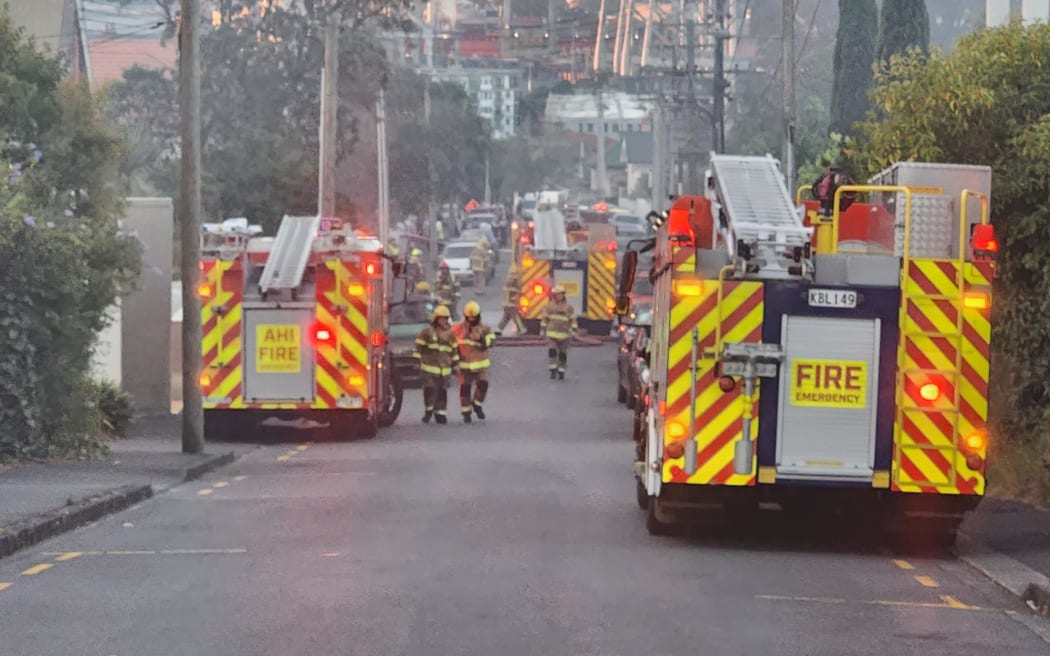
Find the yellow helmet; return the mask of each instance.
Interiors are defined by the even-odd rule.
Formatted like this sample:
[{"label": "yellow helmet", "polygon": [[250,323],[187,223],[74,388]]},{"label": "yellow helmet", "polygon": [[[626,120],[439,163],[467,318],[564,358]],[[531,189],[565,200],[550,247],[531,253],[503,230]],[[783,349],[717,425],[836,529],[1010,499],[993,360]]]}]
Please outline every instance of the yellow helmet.
[{"label": "yellow helmet", "polygon": [[479,316],[481,311],[480,306],[476,301],[469,301],[464,307],[464,315],[468,317],[474,317]]},{"label": "yellow helmet", "polygon": [[417,257],[422,255],[422,253],[421,249],[417,248],[413,248],[411,251],[411,255],[413,256],[417,256]]},{"label": "yellow helmet", "polygon": [[450,318],[451,314],[449,308],[445,305],[440,305],[434,310],[433,317],[434,319],[441,318]]},{"label": "yellow helmet", "polygon": [[552,287],[552,293],[556,295],[559,294],[566,294],[566,290],[564,286],[559,284]]},{"label": "yellow helmet", "polygon": [[417,292],[422,293],[427,293],[431,291],[431,287],[429,283],[425,281],[421,281],[417,283],[415,288]]}]

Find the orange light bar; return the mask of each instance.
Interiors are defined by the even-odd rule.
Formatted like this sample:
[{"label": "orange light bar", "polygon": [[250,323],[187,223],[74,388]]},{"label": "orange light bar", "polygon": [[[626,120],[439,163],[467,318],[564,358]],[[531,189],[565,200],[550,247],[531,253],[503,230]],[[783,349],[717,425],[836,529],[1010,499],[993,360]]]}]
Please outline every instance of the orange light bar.
[{"label": "orange light bar", "polygon": [[534,263],[534,259],[531,254],[525,253],[527,254],[522,255],[521,262],[523,267],[526,268],[532,267]]},{"label": "orange light bar", "polygon": [[211,298],[214,294],[214,289],[208,282],[203,282],[198,285],[197,290],[198,296],[202,299],[207,299]]},{"label": "orange light bar", "polygon": [[679,422],[672,421],[667,423],[666,426],[667,434],[672,437],[675,438],[681,437],[685,435],[686,431],[685,427]]},{"label": "orange light bar", "polygon": [[675,280],[673,283],[673,291],[676,296],[683,297],[700,297],[703,293],[703,282],[699,280]]},{"label": "orange light bar", "polygon": [[211,377],[208,373],[204,372],[199,375],[199,385],[203,388],[209,387],[212,381]]},{"label": "orange light bar", "polygon": [[364,296],[366,292],[366,288],[363,284],[359,283],[351,283],[347,285],[347,291],[348,295],[358,297]]},{"label": "orange light bar", "polygon": [[922,399],[929,401],[934,401],[938,399],[940,395],[940,389],[935,383],[927,383],[922,385],[919,392]]},{"label": "orange light bar", "polygon": [[616,306],[616,300],[608,296],[605,301],[605,305],[608,310],[614,310]]},{"label": "orange light bar", "polygon": [[661,416],[666,416],[667,408],[666,401],[660,400],[658,403],[658,414]]},{"label": "orange light bar", "polygon": [[528,308],[530,304],[528,297],[522,296],[519,301],[519,305],[523,308]]},{"label": "orange light bar", "polygon": [[973,291],[966,291],[963,296],[963,304],[965,308],[970,309],[985,310],[990,307],[990,296],[987,292]]},{"label": "orange light bar", "polygon": [[611,270],[615,270],[617,265],[615,259],[608,259],[604,261],[604,265],[607,269]]},{"label": "orange light bar", "polygon": [[362,387],[365,383],[365,377],[360,375],[352,375],[348,377],[349,386],[356,387]]}]

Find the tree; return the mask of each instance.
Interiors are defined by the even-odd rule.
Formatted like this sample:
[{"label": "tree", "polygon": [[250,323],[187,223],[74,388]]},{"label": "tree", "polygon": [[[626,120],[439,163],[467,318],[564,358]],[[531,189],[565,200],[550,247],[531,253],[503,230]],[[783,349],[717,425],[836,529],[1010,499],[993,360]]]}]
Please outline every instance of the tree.
[{"label": "tree", "polygon": [[1042,475],[1045,494],[1050,494],[1050,482],[1030,450],[1048,447],[1045,420],[1050,409],[1050,260],[1050,158],[1050,40],[1050,26],[1043,24],[1025,27],[1015,23],[1005,28],[983,31],[960,40],[951,56],[934,53],[926,57],[917,52],[895,60],[877,75],[872,98],[879,117],[863,124],[857,164],[867,172],[875,172],[897,161],[908,160],[990,165],[993,170],[992,219],[1000,244],[996,288],[992,367],[996,436],[991,443],[1018,450],[1020,461],[1033,463],[1035,479]]},{"label": "tree", "polygon": [[12,22],[5,8],[0,6],[0,171],[5,171],[0,181],[0,427],[0,458],[90,454],[99,448],[101,420],[93,387],[88,378],[93,347],[99,331],[107,324],[107,310],[137,276],[139,250],[133,239],[118,230],[125,200],[117,191],[118,167],[124,143],[105,125],[97,103],[81,81],[63,80],[64,70],[59,60],[37,49]]},{"label": "tree", "polygon": [[831,117],[830,132],[842,134],[850,134],[855,123],[863,118],[869,107],[868,94],[873,78],[872,66],[874,58],[878,24],[878,14],[875,0],[839,0],[839,23],[836,35],[833,66],[833,83],[831,97]]},{"label": "tree", "polygon": [[881,9],[877,53],[877,61],[886,62],[894,55],[905,53],[913,47],[924,53],[929,50],[930,34],[929,16],[927,10],[925,0],[883,0]]}]

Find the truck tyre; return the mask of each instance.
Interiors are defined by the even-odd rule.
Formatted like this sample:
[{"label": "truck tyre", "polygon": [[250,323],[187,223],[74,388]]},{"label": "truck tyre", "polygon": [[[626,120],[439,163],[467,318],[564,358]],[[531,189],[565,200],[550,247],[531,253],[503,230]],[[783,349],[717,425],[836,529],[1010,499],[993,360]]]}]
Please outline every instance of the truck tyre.
[{"label": "truck tyre", "polygon": [[636,502],[641,510],[648,510],[649,502],[649,496],[646,489],[640,480],[636,478]]},{"label": "truck tyre", "polygon": [[395,368],[391,366],[387,368],[389,375],[385,402],[379,412],[378,419],[378,426],[383,428],[388,427],[394,423],[398,417],[402,407],[403,401],[403,393],[404,389],[400,377]]},{"label": "truck tyre", "polygon": [[669,535],[673,533],[675,524],[675,518],[673,512],[660,508],[659,498],[655,496],[649,496],[647,506],[647,516],[646,527],[650,535],[659,536]]}]

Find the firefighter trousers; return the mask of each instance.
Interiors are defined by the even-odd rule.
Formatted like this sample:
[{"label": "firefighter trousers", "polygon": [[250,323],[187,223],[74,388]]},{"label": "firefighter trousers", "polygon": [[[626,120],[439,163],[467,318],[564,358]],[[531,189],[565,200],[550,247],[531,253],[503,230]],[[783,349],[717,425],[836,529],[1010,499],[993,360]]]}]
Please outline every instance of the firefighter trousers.
[{"label": "firefighter trousers", "polygon": [[482,270],[472,270],[473,278],[473,285],[475,289],[475,293],[483,294],[487,284],[486,272]]},{"label": "firefighter trousers", "polygon": [[518,307],[514,306],[505,306],[503,309],[503,315],[497,326],[497,332],[502,332],[508,323],[513,322],[517,331],[517,335],[521,336],[526,333],[526,328],[519,311]]},{"label": "firefighter trousers", "polygon": [[424,403],[426,412],[433,412],[437,415],[442,416],[446,415],[447,411],[447,396],[448,377],[424,372],[422,376]]},{"label": "firefighter trousers", "polygon": [[469,413],[474,406],[482,406],[486,397],[489,383],[488,376],[488,368],[476,370],[468,370],[460,369],[459,374],[460,387],[459,392],[462,413]]},{"label": "firefighter trousers", "polygon": [[566,371],[567,363],[567,354],[571,340],[567,338],[565,339],[548,339],[548,348],[549,370],[556,371],[563,373]]}]

